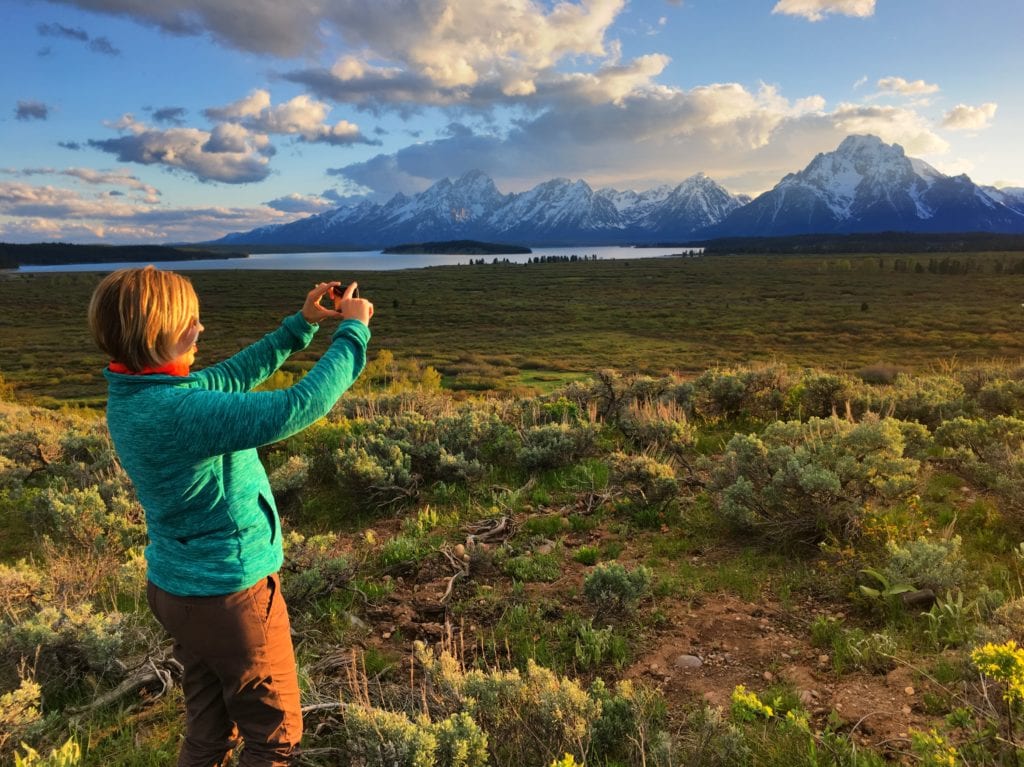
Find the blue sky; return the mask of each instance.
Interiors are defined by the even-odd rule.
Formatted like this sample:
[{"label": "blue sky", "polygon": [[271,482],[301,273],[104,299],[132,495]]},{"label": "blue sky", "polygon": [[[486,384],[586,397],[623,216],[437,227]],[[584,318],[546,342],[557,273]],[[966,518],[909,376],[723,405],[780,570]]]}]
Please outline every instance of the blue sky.
[{"label": "blue sky", "polygon": [[966,173],[979,184],[1024,187],[1024,105],[1019,75],[1024,71],[1024,3],[1015,0],[698,0],[572,0],[292,0],[276,3],[245,0],[66,0],[60,2],[0,0],[0,62],[0,241],[151,242],[200,240],[326,210],[356,196],[382,200],[478,168],[490,174],[502,192],[520,191],[552,177],[582,178],[595,187],[645,189],[704,172],[735,193],[758,194],[853,133],[872,133],[951,174]]}]

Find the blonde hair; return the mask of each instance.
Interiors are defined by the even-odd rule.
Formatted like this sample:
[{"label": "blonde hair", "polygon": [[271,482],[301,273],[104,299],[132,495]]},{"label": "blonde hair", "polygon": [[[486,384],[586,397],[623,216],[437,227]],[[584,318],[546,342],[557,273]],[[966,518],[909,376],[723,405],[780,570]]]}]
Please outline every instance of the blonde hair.
[{"label": "blonde hair", "polygon": [[172,350],[193,322],[198,319],[199,305],[195,290],[187,278],[170,271],[161,271],[152,266],[117,270],[102,280],[93,293],[88,310],[89,326],[96,344],[112,359],[137,372],[149,367],[164,365],[173,359]]}]

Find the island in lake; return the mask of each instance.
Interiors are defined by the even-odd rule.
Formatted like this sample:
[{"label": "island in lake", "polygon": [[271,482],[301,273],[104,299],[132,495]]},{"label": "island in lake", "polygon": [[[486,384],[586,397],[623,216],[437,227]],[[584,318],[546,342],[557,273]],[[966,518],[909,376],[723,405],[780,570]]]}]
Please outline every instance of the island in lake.
[{"label": "island in lake", "polygon": [[437,254],[460,255],[492,255],[529,254],[533,252],[529,247],[496,243],[490,243],[471,240],[453,240],[397,245],[383,250],[383,254]]}]

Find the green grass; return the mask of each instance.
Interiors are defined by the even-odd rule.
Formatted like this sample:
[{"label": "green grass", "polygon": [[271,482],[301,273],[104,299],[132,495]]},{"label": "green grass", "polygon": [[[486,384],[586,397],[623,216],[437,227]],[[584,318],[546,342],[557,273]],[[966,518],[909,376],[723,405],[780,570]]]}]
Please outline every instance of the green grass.
[{"label": "green grass", "polygon": [[[743,256],[596,262],[585,265],[455,267],[343,274],[306,272],[200,271],[189,274],[199,293],[206,332],[200,342],[199,366],[222,359],[275,327],[280,318],[297,310],[310,286],[320,279],[359,279],[362,294],[375,302],[373,350],[391,349],[399,359],[415,357],[446,371],[454,385],[546,389],[606,365],[652,373],[699,371],[717,365],[772,361],[853,371],[879,362],[924,371],[949,361],[955,353],[960,360],[1024,357],[1024,334],[1019,333],[1019,303],[1024,275],[994,274],[992,266],[1000,254],[982,253],[959,256],[982,264],[983,272],[959,276],[892,271],[892,257],[851,257],[849,271],[827,257]],[[106,384],[100,372],[107,361],[94,349],[84,320],[88,299],[100,277],[98,273],[34,274],[0,274],[0,371],[22,394],[101,404]],[[323,332],[311,348],[291,360],[299,369],[322,352],[328,334]],[[57,295],[62,309],[40,318],[38,307],[51,305]]]}]

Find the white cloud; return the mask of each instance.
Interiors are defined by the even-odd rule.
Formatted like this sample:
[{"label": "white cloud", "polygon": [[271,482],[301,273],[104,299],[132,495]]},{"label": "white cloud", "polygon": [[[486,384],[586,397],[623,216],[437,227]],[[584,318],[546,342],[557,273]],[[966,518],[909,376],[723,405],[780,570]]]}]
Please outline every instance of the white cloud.
[{"label": "white cloud", "polygon": [[320,196],[293,193],[265,202],[267,206],[284,213],[299,214],[310,214],[319,213],[337,207],[337,201],[326,199]]},{"label": "white cloud", "polygon": [[900,143],[909,155],[942,154],[948,151],[950,144],[933,132],[927,119],[912,109],[888,106],[861,105],[844,103],[839,105],[832,116],[835,125],[846,134],[874,134],[887,143]]},{"label": "white cloud", "polygon": [[263,180],[269,173],[269,156],[274,153],[267,136],[246,131],[244,135],[230,130],[221,132],[215,139],[213,132],[190,128],[174,128],[158,130],[136,121],[131,115],[126,115],[112,125],[124,134],[117,138],[89,141],[89,146],[115,155],[121,162],[132,162],[147,165],[160,165],[170,169],[187,173],[202,181],[217,181],[227,183],[248,183]]},{"label": "white cloud", "polygon": [[828,14],[836,14],[862,18],[872,16],[875,9],[876,0],[779,0],[773,9],[772,13],[800,16],[812,21],[820,21]]},{"label": "white cloud", "polygon": [[226,121],[214,128],[215,146],[238,147],[245,139],[242,130],[267,134],[292,135],[310,143],[326,143],[336,145],[363,143],[379,143],[364,137],[358,126],[346,120],[330,125],[325,122],[331,107],[304,94],[276,106],[272,105],[270,92],[258,88],[244,98],[224,107],[207,109],[204,113],[209,119]]},{"label": "white cloud", "polygon": [[154,203],[159,201],[160,193],[155,187],[145,183],[135,176],[122,171],[104,171],[88,168],[73,167],[61,170],[50,168],[28,168],[18,169],[8,168],[0,169],[0,173],[24,177],[47,175],[58,175],[73,178],[90,185],[99,185],[121,187],[134,191],[141,192],[146,202]]},{"label": "white cloud", "polygon": [[908,81],[901,77],[887,77],[878,80],[877,86],[881,92],[888,93],[893,93],[901,95],[924,95],[937,93],[940,89],[938,85],[927,83],[923,80]]},{"label": "white cloud", "polygon": [[[949,145],[933,132],[927,119],[911,108],[843,104],[829,111],[820,95],[789,100],[769,85],[753,92],[736,83],[711,84],[687,90],[647,84],[613,102],[583,98],[577,75],[564,83],[558,106],[517,122],[506,134],[485,133],[458,126],[441,139],[418,143],[391,154],[336,169],[332,172],[386,196],[397,191],[416,192],[438,179],[478,168],[492,175],[504,191],[522,190],[553,176],[582,177],[594,185],[634,185],[641,187],[677,182],[701,170],[736,192],[757,193],[776,184],[784,174],[803,168],[817,152],[832,151],[850,133],[874,133],[890,143],[900,143],[910,155],[942,154]],[[554,100],[552,93],[542,89],[539,95]]]},{"label": "white cloud", "polygon": [[205,208],[169,208],[120,197],[111,198],[106,193],[84,194],[78,190],[49,185],[37,186],[20,182],[0,182],[0,238],[12,241],[37,241],[41,239],[112,242],[167,241],[198,241],[214,239],[227,233],[290,220],[291,216],[267,206],[252,208],[209,207]]},{"label": "white cloud", "polygon": [[976,107],[963,104],[958,104],[943,117],[942,127],[956,131],[973,131],[985,129],[989,126],[995,115],[998,105],[993,102],[987,102]]}]

